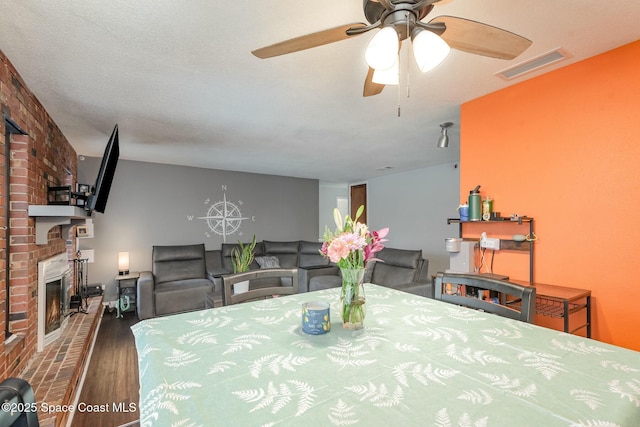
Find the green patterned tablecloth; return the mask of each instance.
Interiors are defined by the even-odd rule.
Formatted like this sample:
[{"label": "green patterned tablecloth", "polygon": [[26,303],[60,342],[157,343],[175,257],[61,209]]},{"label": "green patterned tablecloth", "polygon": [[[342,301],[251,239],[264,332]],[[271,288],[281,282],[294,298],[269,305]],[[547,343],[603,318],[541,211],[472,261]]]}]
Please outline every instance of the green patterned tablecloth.
[{"label": "green patterned tablecloth", "polygon": [[[141,426],[405,426],[640,426],[640,353],[627,349],[373,285],[366,284],[367,315],[363,331],[344,330],[339,315],[339,288],[147,320],[133,326],[139,361]],[[326,301],[331,303],[332,331],[323,335],[305,335],[301,329],[301,302]]]}]

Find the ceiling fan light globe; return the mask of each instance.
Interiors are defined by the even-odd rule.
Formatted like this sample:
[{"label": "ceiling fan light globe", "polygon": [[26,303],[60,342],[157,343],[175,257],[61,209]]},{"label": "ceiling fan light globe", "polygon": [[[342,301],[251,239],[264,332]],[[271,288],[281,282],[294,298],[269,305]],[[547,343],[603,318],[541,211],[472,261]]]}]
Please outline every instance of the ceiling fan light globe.
[{"label": "ceiling fan light globe", "polygon": [[400,61],[396,60],[393,66],[387,69],[375,69],[371,80],[375,83],[386,85],[393,85],[397,86],[399,83],[399,62]]},{"label": "ceiling fan light globe", "polygon": [[397,33],[393,27],[384,27],[373,36],[368,45],[365,51],[365,60],[370,67],[379,70],[385,70],[391,68],[397,60],[399,47],[399,42]]},{"label": "ceiling fan light globe", "polygon": [[412,38],[414,57],[419,68],[423,73],[433,69],[443,62],[450,52],[450,47],[441,37],[430,31],[426,30],[421,30]]}]

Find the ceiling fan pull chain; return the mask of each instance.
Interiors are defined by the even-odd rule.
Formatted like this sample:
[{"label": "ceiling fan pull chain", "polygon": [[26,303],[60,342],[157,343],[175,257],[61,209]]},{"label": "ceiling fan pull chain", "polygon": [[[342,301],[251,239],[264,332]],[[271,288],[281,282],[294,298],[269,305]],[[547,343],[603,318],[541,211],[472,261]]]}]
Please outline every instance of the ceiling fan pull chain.
[{"label": "ceiling fan pull chain", "polygon": [[[401,115],[401,106],[400,108],[401,100],[401,89],[400,80],[399,76],[401,67],[400,66],[401,60],[402,44],[398,53],[398,107],[398,117],[402,116]],[[409,55],[405,53],[406,61],[406,97],[410,99],[410,90]],[[406,30],[406,34],[410,34],[409,12],[405,10]]]},{"label": "ceiling fan pull chain", "polygon": [[401,90],[400,85],[398,85],[397,96],[397,117],[400,117],[401,115]]},{"label": "ceiling fan pull chain", "polygon": [[[406,74],[407,86],[407,90],[406,94],[407,98],[410,98],[410,70],[409,72],[410,62],[409,57],[411,56],[408,52],[405,56],[406,58]],[[406,27],[407,35],[411,34],[410,33],[409,16],[409,12],[405,12],[406,22]]]}]

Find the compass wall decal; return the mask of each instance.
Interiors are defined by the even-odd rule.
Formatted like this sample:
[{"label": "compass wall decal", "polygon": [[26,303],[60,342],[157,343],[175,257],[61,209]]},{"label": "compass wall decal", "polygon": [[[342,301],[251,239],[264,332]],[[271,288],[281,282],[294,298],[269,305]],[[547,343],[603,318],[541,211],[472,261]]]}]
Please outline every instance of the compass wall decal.
[{"label": "compass wall decal", "polygon": [[242,199],[235,203],[228,201],[226,193],[227,186],[222,184],[223,195],[223,199],[215,202],[208,198],[203,202],[208,208],[206,215],[197,217],[190,215],[186,216],[189,221],[196,219],[205,221],[209,230],[205,232],[205,237],[211,237],[213,233],[223,237],[223,242],[226,242],[226,237],[238,232],[239,237],[244,234],[239,231],[243,221],[255,221],[255,216],[248,217],[242,215],[240,208],[243,204]]}]

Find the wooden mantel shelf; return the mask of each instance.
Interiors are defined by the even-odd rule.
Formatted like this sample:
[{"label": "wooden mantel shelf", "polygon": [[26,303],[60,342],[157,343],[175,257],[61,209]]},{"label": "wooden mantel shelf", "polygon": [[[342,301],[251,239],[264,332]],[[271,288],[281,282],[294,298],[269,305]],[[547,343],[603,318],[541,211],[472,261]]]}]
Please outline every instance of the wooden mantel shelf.
[{"label": "wooden mantel shelf", "polygon": [[36,223],[36,244],[40,245],[48,243],[48,233],[51,228],[55,226],[62,226],[63,236],[66,236],[70,227],[84,223],[88,217],[87,212],[84,208],[71,205],[30,205],[28,209],[28,216],[35,217]]}]

